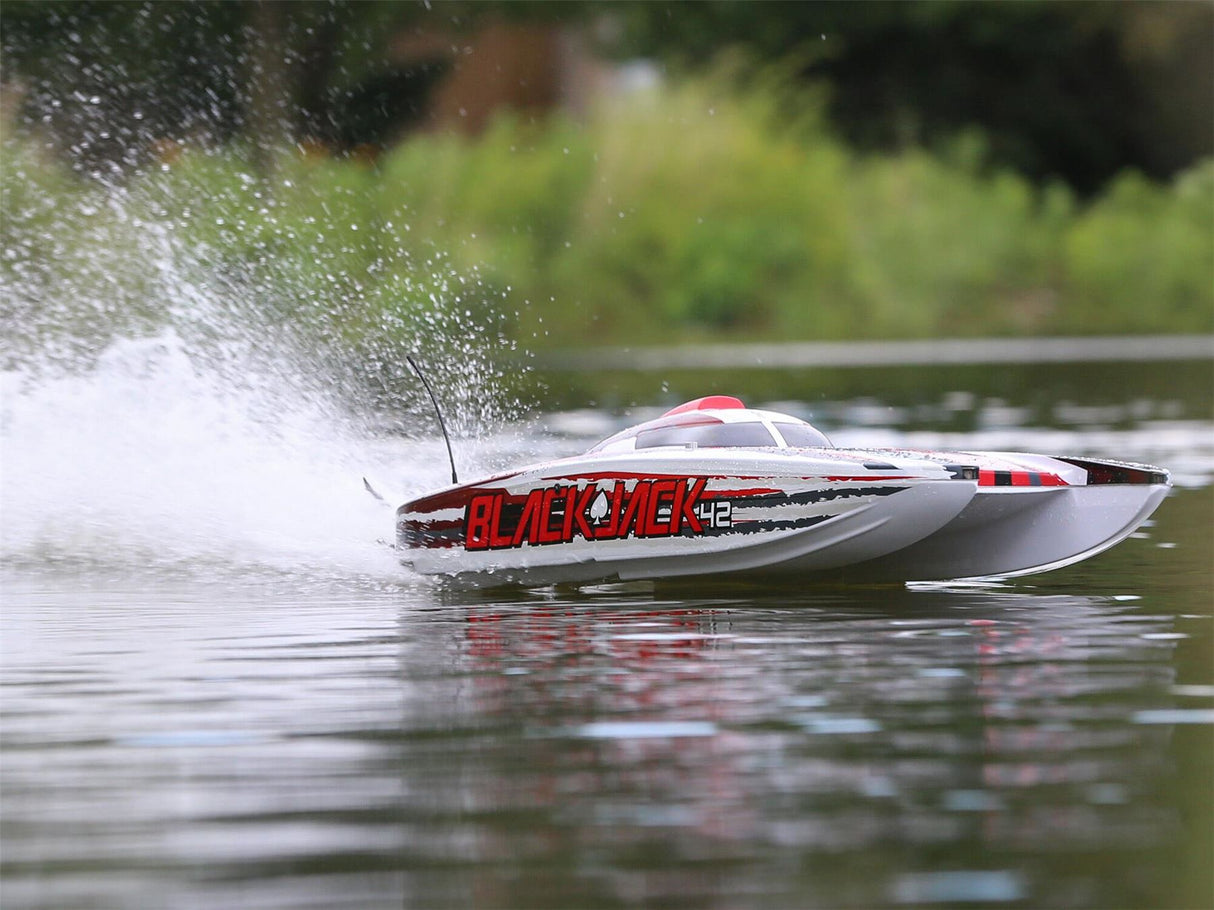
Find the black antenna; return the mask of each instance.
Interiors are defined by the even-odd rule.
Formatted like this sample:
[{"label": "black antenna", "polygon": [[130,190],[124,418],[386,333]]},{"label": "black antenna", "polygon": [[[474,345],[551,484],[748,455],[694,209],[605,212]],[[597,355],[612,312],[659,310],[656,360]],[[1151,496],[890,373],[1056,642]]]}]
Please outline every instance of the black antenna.
[{"label": "black antenna", "polygon": [[406,355],[407,361],[423,384],[433,404],[441,431],[445,441],[451,466],[452,484],[459,484],[450,440],[437,399],[428,381],[417,363],[411,355]]}]

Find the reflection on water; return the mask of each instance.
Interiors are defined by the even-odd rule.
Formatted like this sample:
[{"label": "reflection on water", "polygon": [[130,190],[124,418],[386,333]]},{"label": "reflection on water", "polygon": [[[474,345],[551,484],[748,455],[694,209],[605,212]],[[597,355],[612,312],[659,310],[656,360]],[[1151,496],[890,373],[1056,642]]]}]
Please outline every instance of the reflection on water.
[{"label": "reflection on water", "polygon": [[[6,577],[3,649],[3,898],[5,907],[426,906],[862,906],[976,903],[1094,907],[1179,904],[1210,887],[1202,850],[1209,843],[1208,788],[1210,686],[1180,652],[1211,643],[1209,610],[1126,581],[1112,563],[1103,594],[1018,586],[959,586],[755,593],[726,589],[671,594],[642,586],[472,594],[410,583],[319,587],[288,579],[270,583],[157,580],[85,590],[54,577]],[[1126,565],[1152,550],[1142,539]]]},{"label": "reflection on water", "polygon": [[[686,869],[642,888],[651,898],[731,905],[746,893],[820,905],[882,902],[968,883],[974,893],[952,899],[993,899],[987,889],[1026,898],[1031,884],[1013,854],[1050,842],[1053,850],[1116,852],[1177,837],[1180,821],[1153,793],[1169,761],[1166,730],[1127,723],[1141,702],[1166,698],[1172,681],[1166,621],[1137,614],[1131,606],[1082,598],[935,590],[797,599],[797,610],[724,601],[689,610],[682,603],[593,610],[563,608],[483,615],[468,624],[466,654],[478,669],[459,715],[502,718],[525,733],[515,746],[519,792],[504,802],[493,788],[479,795],[486,810],[538,809],[569,831],[580,852],[605,859],[595,874],[611,880],[621,851],[636,857],[638,868],[615,883],[615,897],[660,854]],[[931,880],[936,864],[912,862],[898,874],[907,852],[945,850],[956,868],[966,869],[977,855],[1010,865],[993,878]],[[490,901],[510,906],[528,900],[488,872]],[[1104,887],[1094,878],[1073,874],[1061,885],[1093,896]],[[841,856],[872,865],[872,874],[859,881]],[[705,876],[703,866],[728,868]]]}]

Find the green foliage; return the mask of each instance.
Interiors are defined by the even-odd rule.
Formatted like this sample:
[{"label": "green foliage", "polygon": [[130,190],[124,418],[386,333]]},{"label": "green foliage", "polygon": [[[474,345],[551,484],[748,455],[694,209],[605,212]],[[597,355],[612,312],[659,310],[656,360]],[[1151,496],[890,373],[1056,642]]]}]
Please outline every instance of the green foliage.
[{"label": "green foliage", "polygon": [[571,241],[564,271],[577,284],[557,289],[600,314],[630,304],[647,312],[651,332],[667,334],[688,328],[761,333],[777,326],[782,313],[813,305],[813,296],[827,293],[842,280],[839,237],[845,227],[845,211],[839,206],[838,191],[846,183],[846,160],[841,148],[830,142],[804,143],[774,127],[762,106],[762,96],[754,95],[756,111],[717,84],[691,85],[657,98],[607,111],[596,126],[599,166],[595,187],[587,200],[581,225]]},{"label": "green foliage", "polygon": [[[397,146],[377,162],[292,152],[277,163],[273,178],[257,178],[249,150],[186,151],[126,182],[120,205],[109,192],[42,161],[28,138],[8,141],[3,170],[5,256],[0,276],[26,308],[6,302],[5,320],[18,321],[36,302],[92,280],[106,286],[113,325],[150,318],[156,297],[147,274],[118,264],[165,231],[189,253],[198,282],[224,287],[254,323],[343,360],[376,361],[381,344],[411,345],[429,334],[496,346],[640,344],[711,338],[827,339],[1013,334],[1211,331],[1214,314],[1214,162],[1206,161],[1164,186],[1128,171],[1091,203],[1079,203],[1063,185],[1036,186],[1013,171],[989,167],[982,134],[966,134],[940,154],[912,148],[894,155],[855,157],[823,124],[815,95],[787,103],[788,82],[768,71],[739,80],[735,71],[624,96],[605,104],[581,124],[560,117],[539,125],[504,116],[476,140],[426,133]],[[398,379],[386,372],[374,380],[386,388]],[[781,117],[790,108],[803,112],[792,124]]]},{"label": "green foliage", "polygon": [[1171,187],[1152,184],[1133,172],[1122,175],[1104,196],[1073,222],[1066,233],[1064,249],[1068,297],[1074,305],[1063,321],[1063,328],[1078,330],[1104,322],[1123,331],[1156,331],[1166,326],[1176,330],[1203,332],[1214,331],[1214,207],[1214,160],[1208,160],[1176,178]]},{"label": "green foliage", "polygon": [[[1210,252],[1212,208],[1206,164],[1167,188],[1128,174],[1124,179],[1150,196],[1153,204],[1127,212],[1122,184],[1084,209],[1061,183],[1039,188],[1011,170],[989,168],[982,135],[964,134],[941,156],[914,149],[895,155],[855,159],[822,125],[811,97],[787,104],[788,83],[768,71],[744,80],[734,71],[617,100],[601,108],[583,129],[560,120],[543,129],[504,119],[478,141],[426,136],[402,145],[384,164],[384,185],[406,202],[411,228],[453,251],[465,265],[480,264],[513,292],[524,344],[642,343],[704,337],[809,338],[1203,330],[1214,304]],[[1100,232],[1132,230],[1148,239],[1129,257]],[[808,111],[794,125],[780,124],[781,110]],[[1136,297],[1154,301],[1151,306],[1118,303]]]},{"label": "green foliage", "polygon": [[853,271],[856,292],[867,320],[899,335],[946,335],[1041,330],[1044,315],[1021,306],[1021,301],[1048,289],[1048,251],[1053,245],[1054,222],[1039,217],[1037,196],[1025,179],[1006,171],[986,177],[967,166],[952,164],[915,150],[893,158],[867,160],[857,168],[853,192]]}]

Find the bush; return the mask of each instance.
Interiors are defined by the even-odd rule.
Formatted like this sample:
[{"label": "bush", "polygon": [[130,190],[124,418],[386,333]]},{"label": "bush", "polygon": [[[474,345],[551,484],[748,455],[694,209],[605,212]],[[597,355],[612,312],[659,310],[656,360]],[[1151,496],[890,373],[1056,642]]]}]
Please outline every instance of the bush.
[{"label": "bush", "polygon": [[1065,331],[1126,331],[1149,332],[1176,331],[1208,332],[1214,330],[1214,161],[1207,161],[1178,176],[1171,186],[1158,186],[1131,172],[1119,177],[1107,192],[1069,226],[1062,251],[1069,308],[1058,324]]},{"label": "bush", "polygon": [[942,156],[911,148],[891,157],[855,157],[822,125],[821,100],[770,70],[744,75],[736,69],[607,101],[582,126],[559,116],[539,125],[503,115],[478,139],[418,134],[373,163],[291,150],[262,178],[242,148],[184,151],[113,189],[84,181],[37,155],[30,136],[6,139],[2,173],[5,319],[33,344],[46,344],[44,327],[88,319],[111,331],[127,331],[220,298],[236,317],[329,358],[384,363],[373,384],[387,389],[399,380],[385,351],[414,347],[429,334],[451,349],[653,343],[692,339],[894,338],[951,335],[1211,331],[1214,311],[1214,162],[1206,162],[1165,187],[1127,173],[1091,204],[1080,205],[1064,186],[1037,187],[1009,171],[988,168],[981,135],[967,134]]},{"label": "bush", "polygon": [[852,271],[855,294],[876,336],[966,335],[1040,330],[1048,313],[1030,311],[1021,303],[1038,291],[1050,292],[1049,250],[1054,246],[1058,218],[1043,217],[1039,196],[1025,179],[1008,171],[985,175],[972,163],[952,163],[913,149],[896,157],[870,159],[857,166],[852,184]]}]

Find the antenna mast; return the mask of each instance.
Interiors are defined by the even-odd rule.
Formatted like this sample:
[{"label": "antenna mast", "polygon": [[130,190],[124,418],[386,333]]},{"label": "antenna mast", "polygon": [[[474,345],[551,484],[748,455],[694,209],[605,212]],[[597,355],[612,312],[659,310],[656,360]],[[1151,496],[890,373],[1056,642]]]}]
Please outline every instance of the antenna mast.
[{"label": "antenna mast", "polygon": [[406,360],[421,381],[427,392],[433,405],[446,446],[451,467],[451,476],[453,485],[459,483],[450,439],[437,398],[424,374],[412,356],[407,354]]}]

